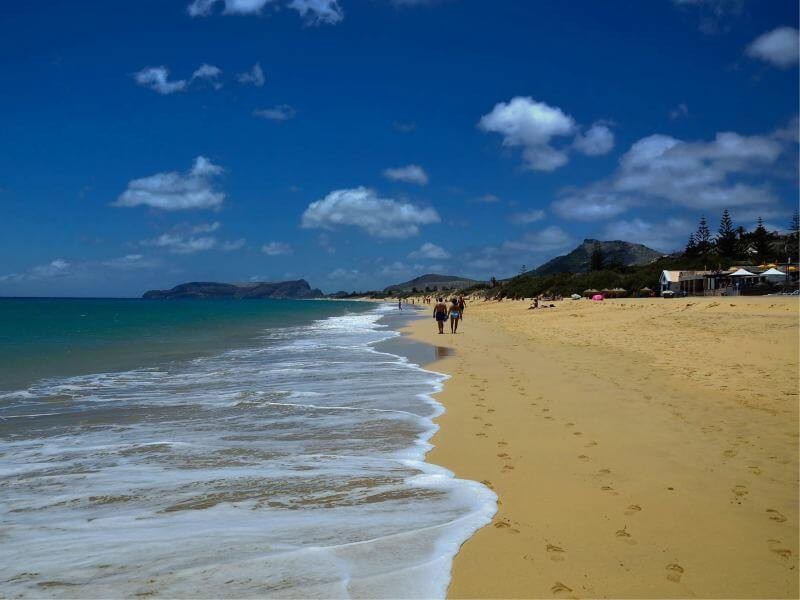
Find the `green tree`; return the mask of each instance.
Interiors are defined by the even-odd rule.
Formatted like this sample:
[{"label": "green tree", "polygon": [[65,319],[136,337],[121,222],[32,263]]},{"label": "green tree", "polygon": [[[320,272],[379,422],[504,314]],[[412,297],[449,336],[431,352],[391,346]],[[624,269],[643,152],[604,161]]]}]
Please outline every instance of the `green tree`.
[{"label": "green tree", "polygon": [[786,247],[788,256],[790,262],[797,262],[800,254],[800,213],[796,209],[789,225],[789,233]]},{"label": "green tree", "polygon": [[766,229],[762,218],[758,216],[757,226],[751,235],[752,246],[757,258],[760,262],[764,262],[769,258],[771,253],[770,240],[770,234]]},{"label": "green tree", "polygon": [[697,248],[697,254],[701,256],[705,256],[709,254],[713,248],[710,231],[705,216],[702,216],[699,222],[697,231],[695,234],[695,241]]},{"label": "green tree", "polygon": [[732,258],[736,255],[737,245],[737,241],[736,230],[734,229],[732,220],[727,209],[724,209],[722,215],[716,241],[716,247],[719,255],[726,258]]},{"label": "green tree", "polygon": [[600,244],[599,243],[595,243],[592,251],[590,257],[590,271],[599,271],[603,269],[605,261],[604,253]]},{"label": "green tree", "polygon": [[684,251],[684,255],[688,257],[692,257],[697,256],[697,246],[694,234],[690,234],[688,240],[687,244]]}]

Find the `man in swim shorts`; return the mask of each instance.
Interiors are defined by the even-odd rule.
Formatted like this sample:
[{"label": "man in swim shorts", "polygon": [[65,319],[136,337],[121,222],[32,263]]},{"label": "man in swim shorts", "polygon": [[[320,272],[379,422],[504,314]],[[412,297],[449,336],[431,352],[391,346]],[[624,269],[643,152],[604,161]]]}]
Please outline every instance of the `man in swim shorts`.
[{"label": "man in swim shorts", "polygon": [[458,325],[461,315],[461,311],[457,297],[453,297],[448,310],[450,319],[451,330],[451,334],[457,333]]},{"label": "man in swim shorts", "polygon": [[436,319],[438,327],[438,333],[443,335],[444,331],[444,324],[448,317],[448,309],[442,298],[437,298],[437,303],[434,307],[433,312],[433,317]]}]

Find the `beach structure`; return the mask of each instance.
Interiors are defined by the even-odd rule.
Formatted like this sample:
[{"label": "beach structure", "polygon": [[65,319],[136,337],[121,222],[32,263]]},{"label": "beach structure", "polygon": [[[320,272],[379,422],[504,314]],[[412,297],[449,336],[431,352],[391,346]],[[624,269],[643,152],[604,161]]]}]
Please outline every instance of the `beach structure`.
[{"label": "beach structure", "polygon": [[680,291],[679,278],[682,271],[667,270],[663,270],[661,274],[659,282],[660,284],[660,292],[670,291],[676,293]]},{"label": "beach structure", "polygon": [[737,265],[728,269],[706,270],[663,271],[660,278],[661,294],[668,292],[685,295],[704,296],[751,294],[755,295],[773,292],[782,287],[797,286],[798,274],[797,266],[783,264],[783,271],[775,267],[779,265]]}]

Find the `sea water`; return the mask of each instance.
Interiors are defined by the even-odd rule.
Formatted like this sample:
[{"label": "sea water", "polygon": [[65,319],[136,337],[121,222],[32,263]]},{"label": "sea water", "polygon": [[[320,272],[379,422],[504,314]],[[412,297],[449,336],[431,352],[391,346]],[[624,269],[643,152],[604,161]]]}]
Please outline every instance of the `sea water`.
[{"label": "sea water", "polygon": [[456,549],[495,512],[495,495],[479,483],[455,479],[449,471],[423,461],[441,406],[431,398],[446,378],[373,346],[397,334],[381,320],[389,308],[357,303],[272,301],[214,302],[74,301],[0,301],[0,595],[10,597],[444,597]]}]

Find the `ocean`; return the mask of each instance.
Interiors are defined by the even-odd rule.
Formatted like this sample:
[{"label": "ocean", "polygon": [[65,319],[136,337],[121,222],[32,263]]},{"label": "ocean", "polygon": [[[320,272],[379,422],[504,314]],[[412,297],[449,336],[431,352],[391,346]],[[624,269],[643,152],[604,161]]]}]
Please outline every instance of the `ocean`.
[{"label": "ocean", "polygon": [[364,302],[280,301],[0,300],[0,595],[7,597],[121,597],[144,596],[185,598],[250,597],[444,597],[457,547],[492,517],[497,503],[493,492],[476,482],[455,479],[451,473],[424,460],[441,406],[431,398],[446,379],[392,352],[385,342],[398,336],[396,308]]}]

